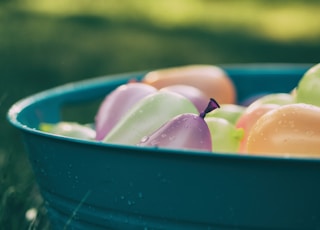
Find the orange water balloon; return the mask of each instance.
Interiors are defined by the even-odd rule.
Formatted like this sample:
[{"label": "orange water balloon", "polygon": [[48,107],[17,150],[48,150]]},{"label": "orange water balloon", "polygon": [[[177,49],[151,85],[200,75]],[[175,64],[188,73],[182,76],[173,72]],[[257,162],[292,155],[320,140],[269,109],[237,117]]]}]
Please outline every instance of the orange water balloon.
[{"label": "orange water balloon", "polygon": [[254,154],[285,156],[295,156],[316,157],[320,157],[320,107],[302,103],[296,103],[294,104],[284,105],[265,114],[254,124],[249,134],[247,142],[247,149],[249,153]]},{"label": "orange water balloon", "polygon": [[181,84],[190,85],[199,88],[208,98],[213,98],[221,104],[236,103],[236,90],[234,85],[232,81],[227,74],[223,69],[217,66],[211,65],[186,65],[188,66],[175,67],[156,70],[150,72],[146,74],[142,80],[142,82],[149,84],[159,89],[170,85]]}]

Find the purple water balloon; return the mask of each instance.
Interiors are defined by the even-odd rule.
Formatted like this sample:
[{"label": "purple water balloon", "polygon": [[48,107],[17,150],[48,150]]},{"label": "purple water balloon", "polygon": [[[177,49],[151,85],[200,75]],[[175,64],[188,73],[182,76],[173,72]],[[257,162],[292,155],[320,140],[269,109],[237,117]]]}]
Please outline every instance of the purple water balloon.
[{"label": "purple water balloon", "polygon": [[97,114],[95,118],[96,140],[102,140],[106,135],[122,117],[126,113],[130,110],[130,108],[144,97],[157,91],[156,88],[147,84],[138,82],[131,82],[126,84],[125,84],[118,87],[105,97],[98,110]]},{"label": "purple water balloon", "polygon": [[208,151],[212,151],[212,146],[211,137],[210,131],[204,119],[205,115],[209,112],[219,107],[219,105],[214,99],[210,99],[208,105],[204,111],[198,115],[191,113],[187,113],[179,115],[167,122],[153,133],[143,138],[137,146],[152,146],[164,148],[179,149],[188,149]]},{"label": "purple water balloon", "polygon": [[174,85],[171,85],[160,89],[160,91],[164,91],[164,90],[178,93],[187,98],[195,105],[199,112],[201,112],[203,108],[207,105],[208,97],[199,89],[189,85],[178,84]]}]

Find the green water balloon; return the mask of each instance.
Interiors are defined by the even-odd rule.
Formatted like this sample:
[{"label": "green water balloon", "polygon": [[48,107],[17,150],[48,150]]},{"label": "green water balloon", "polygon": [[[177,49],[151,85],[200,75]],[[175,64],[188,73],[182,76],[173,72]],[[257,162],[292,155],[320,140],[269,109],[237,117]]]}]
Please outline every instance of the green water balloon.
[{"label": "green water balloon", "polygon": [[197,113],[198,111],[191,101],[178,93],[170,92],[157,92],[145,97],[136,104],[133,107],[126,115],[119,120],[119,121],[103,140],[103,142],[130,145],[137,145],[143,137],[150,134],[160,127],[166,122],[176,116],[183,113]]},{"label": "green water balloon", "polygon": [[211,135],[212,147],[212,151],[214,152],[231,153],[235,153],[237,152],[244,134],[244,130],[239,128],[236,128],[234,124],[231,123],[227,120],[223,118],[215,117],[206,117],[205,120],[209,128]]},{"label": "green water balloon", "polygon": [[229,121],[230,123],[235,124],[238,119],[245,110],[246,107],[240,105],[234,104],[222,104],[219,109],[211,111],[212,112],[208,113],[206,117],[212,117],[223,118]]},{"label": "green water balloon", "polygon": [[94,140],[96,133],[95,131],[92,127],[92,125],[83,125],[76,122],[72,122],[62,121],[54,124],[48,123],[40,123],[39,128],[39,130],[57,135],[58,135],[75,138],[89,140]]}]

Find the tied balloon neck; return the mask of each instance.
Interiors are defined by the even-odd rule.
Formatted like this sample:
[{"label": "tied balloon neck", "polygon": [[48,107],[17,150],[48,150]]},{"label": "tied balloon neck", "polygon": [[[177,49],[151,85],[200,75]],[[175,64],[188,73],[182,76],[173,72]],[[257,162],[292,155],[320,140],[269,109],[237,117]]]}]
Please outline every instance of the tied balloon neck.
[{"label": "tied balloon neck", "polygon": [[201,112],[199,116],[204,119],[207,113],[208,113],[218,108],[220,108],[220,107],[219,103],[215,100],[216,99],[210,98],[210,100],[207,106],[203,112]]}]

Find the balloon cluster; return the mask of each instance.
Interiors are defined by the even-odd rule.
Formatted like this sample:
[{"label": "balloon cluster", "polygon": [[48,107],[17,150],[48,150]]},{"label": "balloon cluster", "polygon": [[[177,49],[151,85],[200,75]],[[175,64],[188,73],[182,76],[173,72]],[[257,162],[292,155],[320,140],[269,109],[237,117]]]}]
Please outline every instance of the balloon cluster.
[{"label": "balloon cluster", "polygon": [[116,88],[104,98],[97,112],[93,125],[89,126],[63,121],[56,124],[41,124],[40,129],[54,134],[110,143],[143,147],[147,146],[156,148],[189,149],[202,151],[259,155],[320,157],[320,64],[314,66],[304,74],[296,88],[289,92],[274,93],[266,95],[260,95],[252,100],[248,105],[242,105],[236,104],[236,89],[233,82],[223,70],[217,66],[207,65],[194,65],[155,70],[146,74],[141,81],[131,81]]}]

